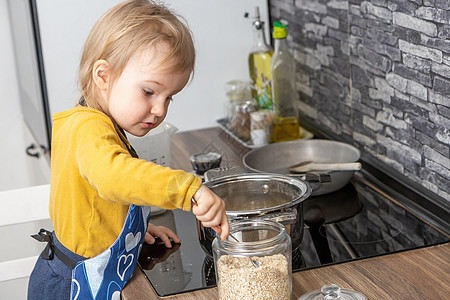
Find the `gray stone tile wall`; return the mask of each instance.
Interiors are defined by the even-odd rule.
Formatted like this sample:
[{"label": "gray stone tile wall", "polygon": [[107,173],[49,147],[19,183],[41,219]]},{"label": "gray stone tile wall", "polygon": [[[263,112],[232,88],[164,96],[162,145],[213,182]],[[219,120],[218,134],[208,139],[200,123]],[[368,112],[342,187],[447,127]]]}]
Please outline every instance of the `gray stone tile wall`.
[{"label": "gray stone tile wall", "polygon": [[273,21],[283,19],[289,22],[289,42],[297,62],[297,86],[300,97],[300,121],[305,120],[345,142],[353,143],[368,157],[394,170],[450,202],[450,0],[270,0],[270,8]]}]

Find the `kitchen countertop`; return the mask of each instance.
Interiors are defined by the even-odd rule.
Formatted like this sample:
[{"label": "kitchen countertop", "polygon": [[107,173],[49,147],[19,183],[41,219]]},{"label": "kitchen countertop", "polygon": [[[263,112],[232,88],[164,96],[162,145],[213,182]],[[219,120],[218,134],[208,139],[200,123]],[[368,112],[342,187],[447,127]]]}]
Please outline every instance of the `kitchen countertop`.
[{"label": "kitchen countertop", "polygon": [[[334,283],[344,288],[353,289],[364,294],[370,299],[446,299],[450,292],[450,288],[448,284],[450,280],[450,243],[403,252],[301,271],[293,273],[293,299],[297,299],[302,295],[313,290],[320,289],[323,285]],[[193,170],[189,160],[190,155],[201,152],[215,151],[223,155],[222,166],[242,165],[241,158],[248,150],[231,138],[219,128],[204,129],[177,133],[173,136],[172,145],[172,164],[174,168],[183,169],[187,171]],[[158,296],[140,268],[136,268],[134,275],[123,291],[122,296],[123,300],[148,299],[166,299]],[[168,299],[218,299],[217,288],[210,288],[202,290],[166,297]]]}]

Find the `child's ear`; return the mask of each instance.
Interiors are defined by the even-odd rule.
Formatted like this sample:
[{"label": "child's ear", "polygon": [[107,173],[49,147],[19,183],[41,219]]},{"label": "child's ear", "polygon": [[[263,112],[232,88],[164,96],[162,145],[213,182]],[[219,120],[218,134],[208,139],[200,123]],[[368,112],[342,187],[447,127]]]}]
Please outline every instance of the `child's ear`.
[{"label": "child's ear", "polygon": [[99,89],[103,90],[107,89],[108,85],[108,81],[110,72],[110,68],[109,63],[105,60],[97,60],[94,64],[92,75],[95,83]]}]

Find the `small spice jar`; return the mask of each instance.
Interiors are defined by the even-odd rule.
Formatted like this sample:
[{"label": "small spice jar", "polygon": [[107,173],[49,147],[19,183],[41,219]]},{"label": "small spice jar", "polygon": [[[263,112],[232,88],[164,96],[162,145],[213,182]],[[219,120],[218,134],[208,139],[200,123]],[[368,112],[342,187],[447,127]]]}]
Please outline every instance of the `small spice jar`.
[{"label": "small spice jar", "polygon": [[[215,238],[212,245],[216,274],[216,280],[220,299],[272,299],[287,300],[292,299],[292,287],[291,240],[282,224],[266,219],[253,219],[232,222],[230,226],[230,232],[238,241],[234,240],[231,236],[223,241],[219,238]],[[261,266],[256,266],[252,263],[252,259]]]},{"label": "small spice jar", "polygon": [[255,111],[255,112],[250,113],[251,123],[251,139],[252,141],[254,146],[259,147],[260,147],[264,146],[268,144],[267,131],[264,115],[263,113],[259,111]]},{"label": "small spice jar", "polygon": [[198,153],[191,156],[190,159],[192,165],[194,170],[197,175],[202,175],[208,170],[220,167],[220,164],[222,159],[222,155],[218,153],[214,152],[208,152],[206,153]]},{"label": "small spice jar", "polygon": [[250,82],[239,80],[233,80],[226,83],[225,86],[226,95],[228,96],[230,101],[228,105],[227,120],[227,127],[231,132],[244,141],[247,141],[251,138],[250,133],[251,120],[250,119],[250,113],[256,110],[256,102],[251,98]]}]

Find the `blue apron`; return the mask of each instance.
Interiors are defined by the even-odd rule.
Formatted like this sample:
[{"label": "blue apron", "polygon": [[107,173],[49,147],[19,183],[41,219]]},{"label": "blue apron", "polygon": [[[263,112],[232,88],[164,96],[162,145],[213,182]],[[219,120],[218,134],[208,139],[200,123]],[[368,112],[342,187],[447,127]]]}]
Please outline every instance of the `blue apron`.
[{"label": "blue apron", "polygon": [[150,215],[150,206],[142,206],[130,205],[126,220],[119,236],[112,246],[99,255],[95,257],[82,261],[78,262],[72,272],[71,297],[72,300],[81,299],[120,299],[120,292],[131,277],[134,271],[146,232]]},{"label": "blue apron", "polygon": [[[39,241],[48,243],[46,247],[41,254],[30,277],[28,295],[28,299],[40,299],[44,296],[48,299],[61,299],[68,296],[70,286],[70,300],[102,299],[120,299],[120,293],[134,272],[142,246],[150,217],[150,206],[138,206],[131,204],[128,211],[121,233],[113,244],[102,253],[92,258],[86,259],[72,252],[61,244],[54,234],[42,228],[38,234],[31,236]],[[119,136],[133,157],[138,157],[135,151],[126,141],[125,134],[121,128],[114,123]],[[71,270],[71,285],[69,275]]]},{"label": "blue apron", "polygon": [[[125,285],[131,277],[137,264],[139,254],[141,250],[150,217],[150,206],[137,206],[132,204],[129,208],[125,222],[121,232],[115,243],[98,256],[78,262],[72,271],[71,300],[84,299],[115,299],[120,300],[120,294]],[[122,128],[113,122],[116,130],[120,138],[128,150],[131,156],[139,158],[132,146],[127,143],[126,136]]]}]

